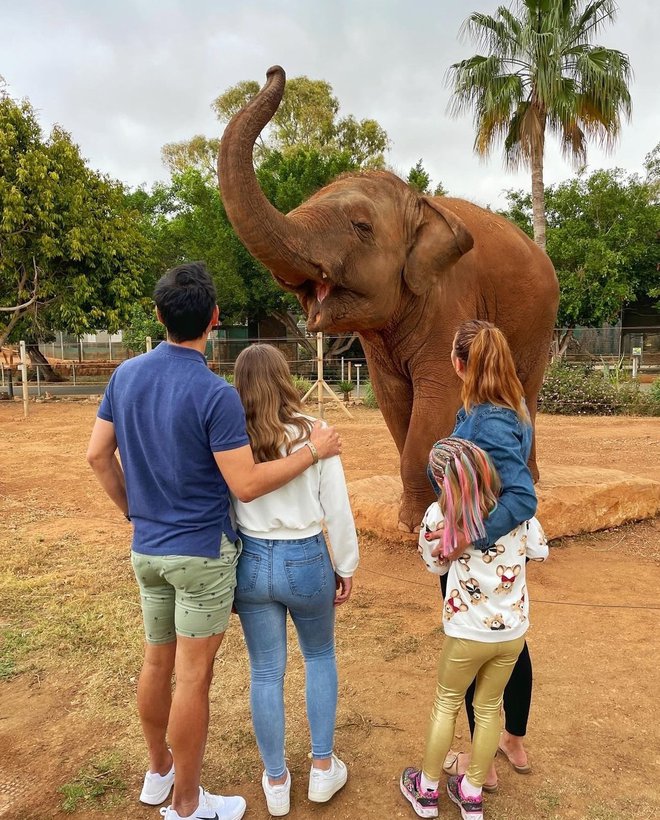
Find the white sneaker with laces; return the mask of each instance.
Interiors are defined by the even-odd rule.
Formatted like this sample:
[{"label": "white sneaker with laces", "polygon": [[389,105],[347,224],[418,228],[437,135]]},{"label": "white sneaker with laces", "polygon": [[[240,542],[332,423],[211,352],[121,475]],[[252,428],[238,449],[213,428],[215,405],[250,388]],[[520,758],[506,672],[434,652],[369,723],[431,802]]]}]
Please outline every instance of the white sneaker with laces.
[{"label": "white sneaker with laces", "polygon": [[161,776],[159,773],[153,773],[149,771],[145,774],[142,790],[139,799],[142,803],[155,806],[164,802],[169,795],[173,786],[175,771],[173,764],[170,770],[167,774]]},{"label": "white sneaker with laces", "polygon": [[262,777],[262,787],[266,798],[267,808],[270,815],[276,817],[283,816],[289,813],[290,809],[290,801],[291,779],[289,770],[287,768],[287,779],[282,785],[270,785],[266,772],[264,771]]},{"label": "white sneaker with laces", "polygon": [[246,810],[246,802],[244,798],[239,796],[231,796],[225,797],[207,792],[200,786],[200,796],[198,808],[190,815],[181,817],[172,806],[161,808],[159,813],[167,820],[241,820]]},{"label": "white sneaker with laces", "polygon": [[332,761],[330,769],[326,770],[319,769],[312,766],[310,773],[308,793],[308,800],[319,803],[326,802],[331,799],[333,795],[343,787],[347,781],[348,774],[346,765],[335,755],[333,754],[331,759]]}]

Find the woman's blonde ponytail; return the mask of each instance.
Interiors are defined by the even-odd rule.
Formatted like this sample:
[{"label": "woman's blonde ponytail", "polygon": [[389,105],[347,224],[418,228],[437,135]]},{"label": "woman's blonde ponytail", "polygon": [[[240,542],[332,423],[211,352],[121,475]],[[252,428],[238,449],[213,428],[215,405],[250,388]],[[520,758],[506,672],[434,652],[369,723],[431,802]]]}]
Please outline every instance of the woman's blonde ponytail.
[{"label": "woman's blonde ponytail", "polygon": [[476,404],[489,403],[510,408],[515,411],[522,420],[529,422],[529,415],[525,402],[523,387],[518,377],[510,348],[505,336],[499,329],[489,322],[475,320],[463,324],[458,330],[454,342],[454,354],[464,363],[465,375],[462,391],[462,399],[467,412]]}]

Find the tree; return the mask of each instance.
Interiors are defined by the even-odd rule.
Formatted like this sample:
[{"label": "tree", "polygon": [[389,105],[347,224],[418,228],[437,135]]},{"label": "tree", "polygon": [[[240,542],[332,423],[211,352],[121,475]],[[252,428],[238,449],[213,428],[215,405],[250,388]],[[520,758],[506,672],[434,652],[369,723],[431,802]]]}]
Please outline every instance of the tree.
[{"label": "tree", "polygon": [[[389,140],[383,128],[373,119],[358,120],[352,115],[342,118],[338,117],[340,106],[330,84],[323,80],[312,80],[305,76],[288,79],[282,101],[269,125],[266,138],[258,140],[255,154],[258,165],[269,151],[285,152],[305,148],[323,153],[348,153],[354,167],[367,168],[378,168],[384,165],[384,154],[389,145]],[[220,121],[226,123],[259,91],[259,84],[254,81],[244,81],[230,88],[217,98],[212,105]]]},{"label": "tree", "polygon": [[[547,189],[547,249],[556,269],[560,285],[559,326],[565,330],[556,340],[556,353],[563,355],[576,326],[599,326],[616,320],[625,304],[650,295],[660,296],[658,274],[656,269],[657,249],[656,236],[660,207],[653,200],[653,188],[649,183],[620,169],[596,171],[589,175],[583,172],[575,178]],[[505,215],[531,235],[532,227],[532,202],[529,193],[511,191],[508,195],[509,209]]]},{"label": "tree", "polygon": [[[408,174],[407,181],[412,188],[421,194],[426,195],[431,195],[431,181],[430,176],[423,166],[423,160],[421,159],[411,168]],[[440,181],[433,191],[433,196],[444,196],[448,193]]]},{"label": "tree", "polygon": [[35,344],[56,329],[78,335],[101,328],[114,332],[122,325],[128,315],[132,301],[143,293],[142,269],[147,250],[147,242],[136,219],[137,213],[128,207],[123,186],[89,170],[68,133],[56,126],[45,140],[33,109],[28,101],[17,102],[6,93],[0,91],[0,307],[0,345],[18,334],[32,345],[31,355],[41,361]]},{"label": "tree", "polygon": [[407,179],[407,181],[410,186],[421,194],[429,194],[431,181],[428,172],[423,168],[422,159],[420,159],[410,170]]},{"label": "tree", "polygon": [[564,155],[578,166],[585,164],[587,138],[595,137],[611,150],[620,131],[621,115],[630,116],[631,102],[628,86],[631,75],[628,55],[592,43],[603,26],[615,19],[616,3],[612,0],[516,0],[513,11],[501,6],[493,16],[475,12],[464,23],[463,30],[485,49],[486,55],[476,55],[451,66],[448,74],[453,88],[452,114],[458,115],[472,109],[476,128],[475,151],[482,156],[488,155],[495,142],[503,140],[505,163],[514,168],[520,165],[531,168],[534,240],[544,249],[546,240],[543,170],[545,137],[548,130],[559,137]]},{"label": "tree", "polygon": [[127,325],[123,332],[123,342],[126,348],[134,353],[141,353],[146,351],[146,337],[150,336],[152,340],[161,340],[165,338],[165,328],[156,317],[154,307],[137,303],[132,306]]}]

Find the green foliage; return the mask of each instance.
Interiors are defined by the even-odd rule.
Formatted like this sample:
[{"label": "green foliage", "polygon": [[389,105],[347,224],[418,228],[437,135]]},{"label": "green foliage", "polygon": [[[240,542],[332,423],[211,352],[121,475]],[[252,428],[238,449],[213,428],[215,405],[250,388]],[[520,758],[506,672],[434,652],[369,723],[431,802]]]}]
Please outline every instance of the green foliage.
[{"label": "green foliage", "polygon": [[302,398],[312,387],[312,382],[308,379],[304,377],[297,375],[292,375],[292,381],[295,388]]},{"label": "green foliage", "polygon": [[338,383],[338,387],[339,391],[343,394],[345,399],[348,399],[349,395],[356,388],[353,382],[349,380],[343,380]]},{"label": "green foliage", "polygon": [[[657,267],[657,228],[660,215],[660,206],[653,201],[653,188],[636,175],[627,175],[620,169],[596,171],[588,175],[582,173],[570,180],[546,189],[547,229],[547,251],[555,266],[560,284],[560,299],[558,325],[563,327],[598,326],[615,320],[624,304],[649,295],[659,296]],[[508,191],[509,210],[504,214],[531,235],[531,197],[520,191]]]},{"label": "green foliage", "polygon": [[539,396],[539,409],[544,413],[568,415],[612,415],[617,413],[622,406],[616,390],[602,375],[588,368],[573,365],[560,361],[552,364],[548,369]]},{"label": "green foliage", "polygon": [[163,162],[172,174],[181,173],[192,167],[204,175],[213,178],[216,173],[216,167],[220,141],[219,138],[208,138],[201,135],[197,135],[187,141],[166,144],[161,150]]},{"label": "green foliage", "polygon": [[17,661],[25,652],[28,647],[28,639],[26,633],[9,629],[3,631],[0,635],[0,681],[8,680],[18,673]]},{"label": "green foliage", "polygon": [[165,327],[156,319],[154,308],[139,304],[134,304],[131,309],[127,326],[123,331],[123,342],[126,348],[133,353],[142,353],[146,351],[146,337],[150,336],[153,341],[165,338]]},{"label": "green foliage", "polygon": [[106,798],[116,798],[117,794],[125,791],[126,785],[117,772],[121,765],[121,760],[118,754],[114,753],[105,757],[94,760],[70,783],[63,785],[59,790],[64,797],[62,804],[62,810],[68,813],[76,812],[82,804],[87,804]]},{"label": "green foliage", "polygon": [[650,394],[654,400],[660,403],[660,376],[652,382],[650,389]]},{"label": "green foliage", "polygon": [[410,170],[407,179],[408,184],[415,190],[421,194],[429,194],[431,181],[428,172],[424,169],[421,157],[416,164]]},{"label": "green foliage", "polygon": [[[386,133],[374,119],[358,120],[351,115],[343,118],[338,118],[339,104],[329,83],[323,80],[312,80],[304,75],[287,80],[282,101],[268,126],[266,139],[257,142],[255,153],[258,165],[272,151],[286,152],[291,149],[305,148],[322,152],[347,154],[353,167],[382,167],[389,141]],[[228,89],[215,100],[212,106],[221,121],[227,122],[259,91],[259,84],[254,81],[243,81]]]},{"label": "green foliage", "polygon": [[10,307],[23,305],[18,311],[0,313],[0,342],[14,330],[27,340],[43,337],[55,329],[79,335],[102,328],[114,332],[126,321],[131,302],[143,294],[142,273],[149,243],[140,229],[138,216],[128,204],[122,186],[90,170],[69,135],[57,125],[45,140],[33,109],[28,101],[17,102],[0,89],[0,305]]},{"label": "green foliage", "polygon": [[660,391],[655,391],[659,394],[656,395],[651,391],[646,392],[642,390],[638,381],[630,379],[621,384],[618,391],[619,399],[621,403],[621,411],[627,415],[648,416],[660,416]]},{"label": "green foliage", "polygon": [[621,367],[608,368],[601,372],[593,370],[591,365],[574,365],[561,360],[554,363],[548,368],[539,396],[539,409],[545,413],[567,415],[612,415],[617,414],[655,416],[660,415],[660,387],[656,391],[644,392],[641,388],[639,382],[624,374]]},{"label": "green foliage", "polygon": [[560,138],[564,154],[581,165],[585,160],[587,136],[613,139],[620,132],[620,114],[630,115],[631,103],[628,86],[632,73],[627,55],[592,43],[594,37],[605,24],[614,21],[616,10],[615,0],[517,0],[511,9],[501,5],[493,16],[474,11],[466,21],[463,29],[485,52],[452,65],[450,71],[454,92],[453,109],[455,114],[474,109],[477,129],[475,148],[480,154],[488,153],[495,141],[503,140],[506,160],[510,165],[529,164],[534,151],[543,150],[543,135],[547,127]]},{"label": "green foliage", "polygon": [[234,383],[234,374],[232,373],[222,373],[221,375],[224,380],[229,384],[233,385]]},{"label": "green foliage", "polygon": [[366,407],[373,409],[378,409],[378,404],[373,388],[371,381],[367,381],[364,386],[363,403]]},{"label": "green foliage", "polygon": [[[484,52],[451,65],[449,73],[453,90],[452,113],[457,115],[470,111],[474,114],[476,133],[474,148],[478,154],[487,155],[496,143],[503,143],[505,162],[510,168],[529,167],[542,172],[546,134],[548,130],[559,138],[563,154],[579,167],[585,163],[587,139],[593,137],[610,149],[620,131],[622,117],[631,115],[631,99],[628,87],[632,74],[628,55],[593,43],[600,30],[614,20],[617,8],[615,0],[516,0],[510,7],[500,5],[493,16],[474,11],[464,23],[463,30]],[[535,235],[543,245],[544,212],[542,174],[532,176]]]}]

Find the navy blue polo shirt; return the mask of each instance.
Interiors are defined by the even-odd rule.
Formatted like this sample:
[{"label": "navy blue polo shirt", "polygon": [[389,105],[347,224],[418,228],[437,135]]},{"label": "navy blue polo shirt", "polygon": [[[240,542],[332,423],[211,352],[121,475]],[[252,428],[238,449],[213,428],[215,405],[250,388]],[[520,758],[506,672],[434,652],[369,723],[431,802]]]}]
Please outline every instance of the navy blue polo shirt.
[{"label": "navy blue polo shirt", "polygon": [[231,519],[228,487],[214,460],[213,453],[239,448],[249,443],[242,404],[235,389],[209,370],[204,356],[196,350],[163,342],[152,351],[124,362],[113,373],[98,411],[99,418],[113,423],[126,482],[129,511],[134,526],[133,551],[144,554],[218,557],[223,532],[232,542],[237,538]]}]

